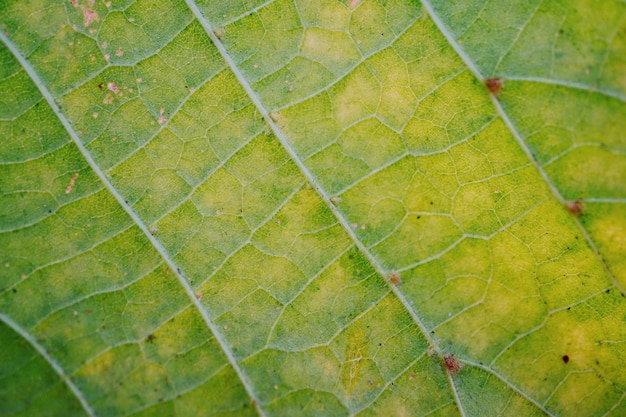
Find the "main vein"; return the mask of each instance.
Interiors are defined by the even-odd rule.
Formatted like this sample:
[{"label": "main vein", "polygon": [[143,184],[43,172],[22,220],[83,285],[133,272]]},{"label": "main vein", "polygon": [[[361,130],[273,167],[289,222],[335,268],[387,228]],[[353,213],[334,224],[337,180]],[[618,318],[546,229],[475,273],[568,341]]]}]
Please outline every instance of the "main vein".
[{"label": "main vein", "polygon": [[[517,130],[509,117],[496,97],[490,93],[490,98],[499,115],[509,129],[521,148],[525,153],[553,194],[559,203],[564,204],[565,200],[543,168],[537,161],[533,155],[530,149]],[[424,7],[440,31],[459,56],[477,79],[482,82],[486,79],[470,58],[456,41],[448,29],[436,13],[433,7],[428,0],[421,0]],[[607,275],[612,281],[613,285],[625,296],[626,292],[621,286],[616,279],[614,275],[607,265],[592,239],[578,218],[574,217],[574,222],[589,245],[599,260]],[[574,88],[570,83],[568,86]]]},{"label": "main vein", "polygon": [[[211,320],[189,284],[178,271],[179,269],[160,242],[153,236],[148,227],[126,202],[122,195],[116,190],[92,157],[65,116],[56,103],[51,93],[45,86],[42,80],[31,65],[4,33],[0,30],[0,39],[12,53],[33,81],[46,101],[62,124],[85,159],[104,185],[144,234],[169,267],[211,331],[218,342],[229,362],[237,374],[243,386],[260,416],[266,416],[259,405],[259,401],[252,389],[252,385],[244,374],[235,358],[233,353]],[[78,388],[72,384],[71,389],[90,413],[90,415],[95,415],[84,399]],[[52,364],[52,359],[38,349],[43,356]],[[61,368],[57,365],[55,369],[62,374]],[[66,383],[71,384],[66,376]]]},{"label": "main vein", "polygon": [[90,417],[96,417],[96,414],[89,405],[83,394],[66,374],[61,367],[48,353],[43,346],[38,343],[34,337],[27,332],[10,318],[0,312],[0,320],[10,327],[32,346],[48,363],[64,382],[78,400],[85,411]]},{"label": "main vein", "polygon": [[[211,25],[202,14],[193,0],[185,0],[187,4],[207,33],[217,48],[235,76],[272,130],[279,141],[303,174],[321,197],[360,251],[365,255],[371,264],[384,279],[390,272],[384,268],[377,259],[362,242],[351,227],[348,221],[330,201],[330,197],[318,182],[316,178],[294,150],[287,138],[271,117],[259,98],[230,55],[215,33]],[[445,353],[439,348],[425,326],[408,301],[395,285],[389,284],[390,289],[398,298],[419,328],[428,342],[441,359]],[[451,375],[446,373],[451,385],[451,390],[458,407],[460,414],[464,417],[465,413],[458,396]]]}]

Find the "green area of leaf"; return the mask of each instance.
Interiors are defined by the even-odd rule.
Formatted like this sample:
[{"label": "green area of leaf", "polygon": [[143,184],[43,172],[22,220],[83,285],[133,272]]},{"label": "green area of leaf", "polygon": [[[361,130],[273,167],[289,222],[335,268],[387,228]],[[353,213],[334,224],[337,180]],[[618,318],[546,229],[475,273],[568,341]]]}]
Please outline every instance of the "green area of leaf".
[{"label": "green area of leaf", "polygon": [[[594,1],[297,0],[243,1],[209,0],[6,0],[0,7],[0,416],[199,416],[496,416],[620,416],[626,414],[626,298],[626,4],[620,0]],[[503,88],[488,90],[487,78],[500,78]]]}]

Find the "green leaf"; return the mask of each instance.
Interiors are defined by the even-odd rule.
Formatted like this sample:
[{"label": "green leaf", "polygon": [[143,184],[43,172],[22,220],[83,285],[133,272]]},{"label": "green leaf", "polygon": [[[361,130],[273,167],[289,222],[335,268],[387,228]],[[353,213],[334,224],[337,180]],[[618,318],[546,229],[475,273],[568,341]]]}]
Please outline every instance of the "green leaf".
[{"label": "green leaf", "polygon": [[496,416],[620,416],[626,414],[626,298],[626,3],[618,0],[525,1],[365,0],[164,0],[4,0],[0,10],[0,415],[41,416],[230,416]]}]

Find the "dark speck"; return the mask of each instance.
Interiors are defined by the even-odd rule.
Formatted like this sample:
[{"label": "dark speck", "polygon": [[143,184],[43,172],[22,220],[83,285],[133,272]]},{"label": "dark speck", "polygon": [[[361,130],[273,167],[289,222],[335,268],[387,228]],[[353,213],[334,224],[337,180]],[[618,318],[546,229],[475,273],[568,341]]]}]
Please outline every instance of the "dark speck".
[{"label": "dark speck", "polygon": [[17,293],[17,289],[15,288],[13,288],[12,291],[13,293]]},{"label": "dark speck", "polygon": [[563,362],[567,364],[568,363],[570,358],[569,357],[568,355],[564,355],[562,358]]}]

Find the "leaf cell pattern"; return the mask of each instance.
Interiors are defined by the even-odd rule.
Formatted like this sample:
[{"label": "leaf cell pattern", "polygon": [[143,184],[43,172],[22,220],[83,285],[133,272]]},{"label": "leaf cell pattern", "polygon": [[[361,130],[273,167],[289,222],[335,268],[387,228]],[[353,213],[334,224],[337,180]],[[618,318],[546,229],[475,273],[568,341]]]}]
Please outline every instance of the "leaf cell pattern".
[{"label": "leaf cell pattern", "polygon": [[[626,6],[617,0],[598,5],[588,0],[513,2],[504,14],[501,2],[282,0],[258,1],[42,0],[27,2],[12,0],[0,4],[0,84],[7,93],[0,100],[0,330],[3,348],[0,370],[0,415],[135,415],[444,415],[621,415],[626,413],[624,373],[614,364],[624,361],[626,193],[626,78]],[[502,77],[505,86],[496,98],[483,86],[486,77]],[[453,353],[463,368],[455,375],[446,372],[443,357]],[[583,216],[568,214],[565,202],[582,201]]]}]

